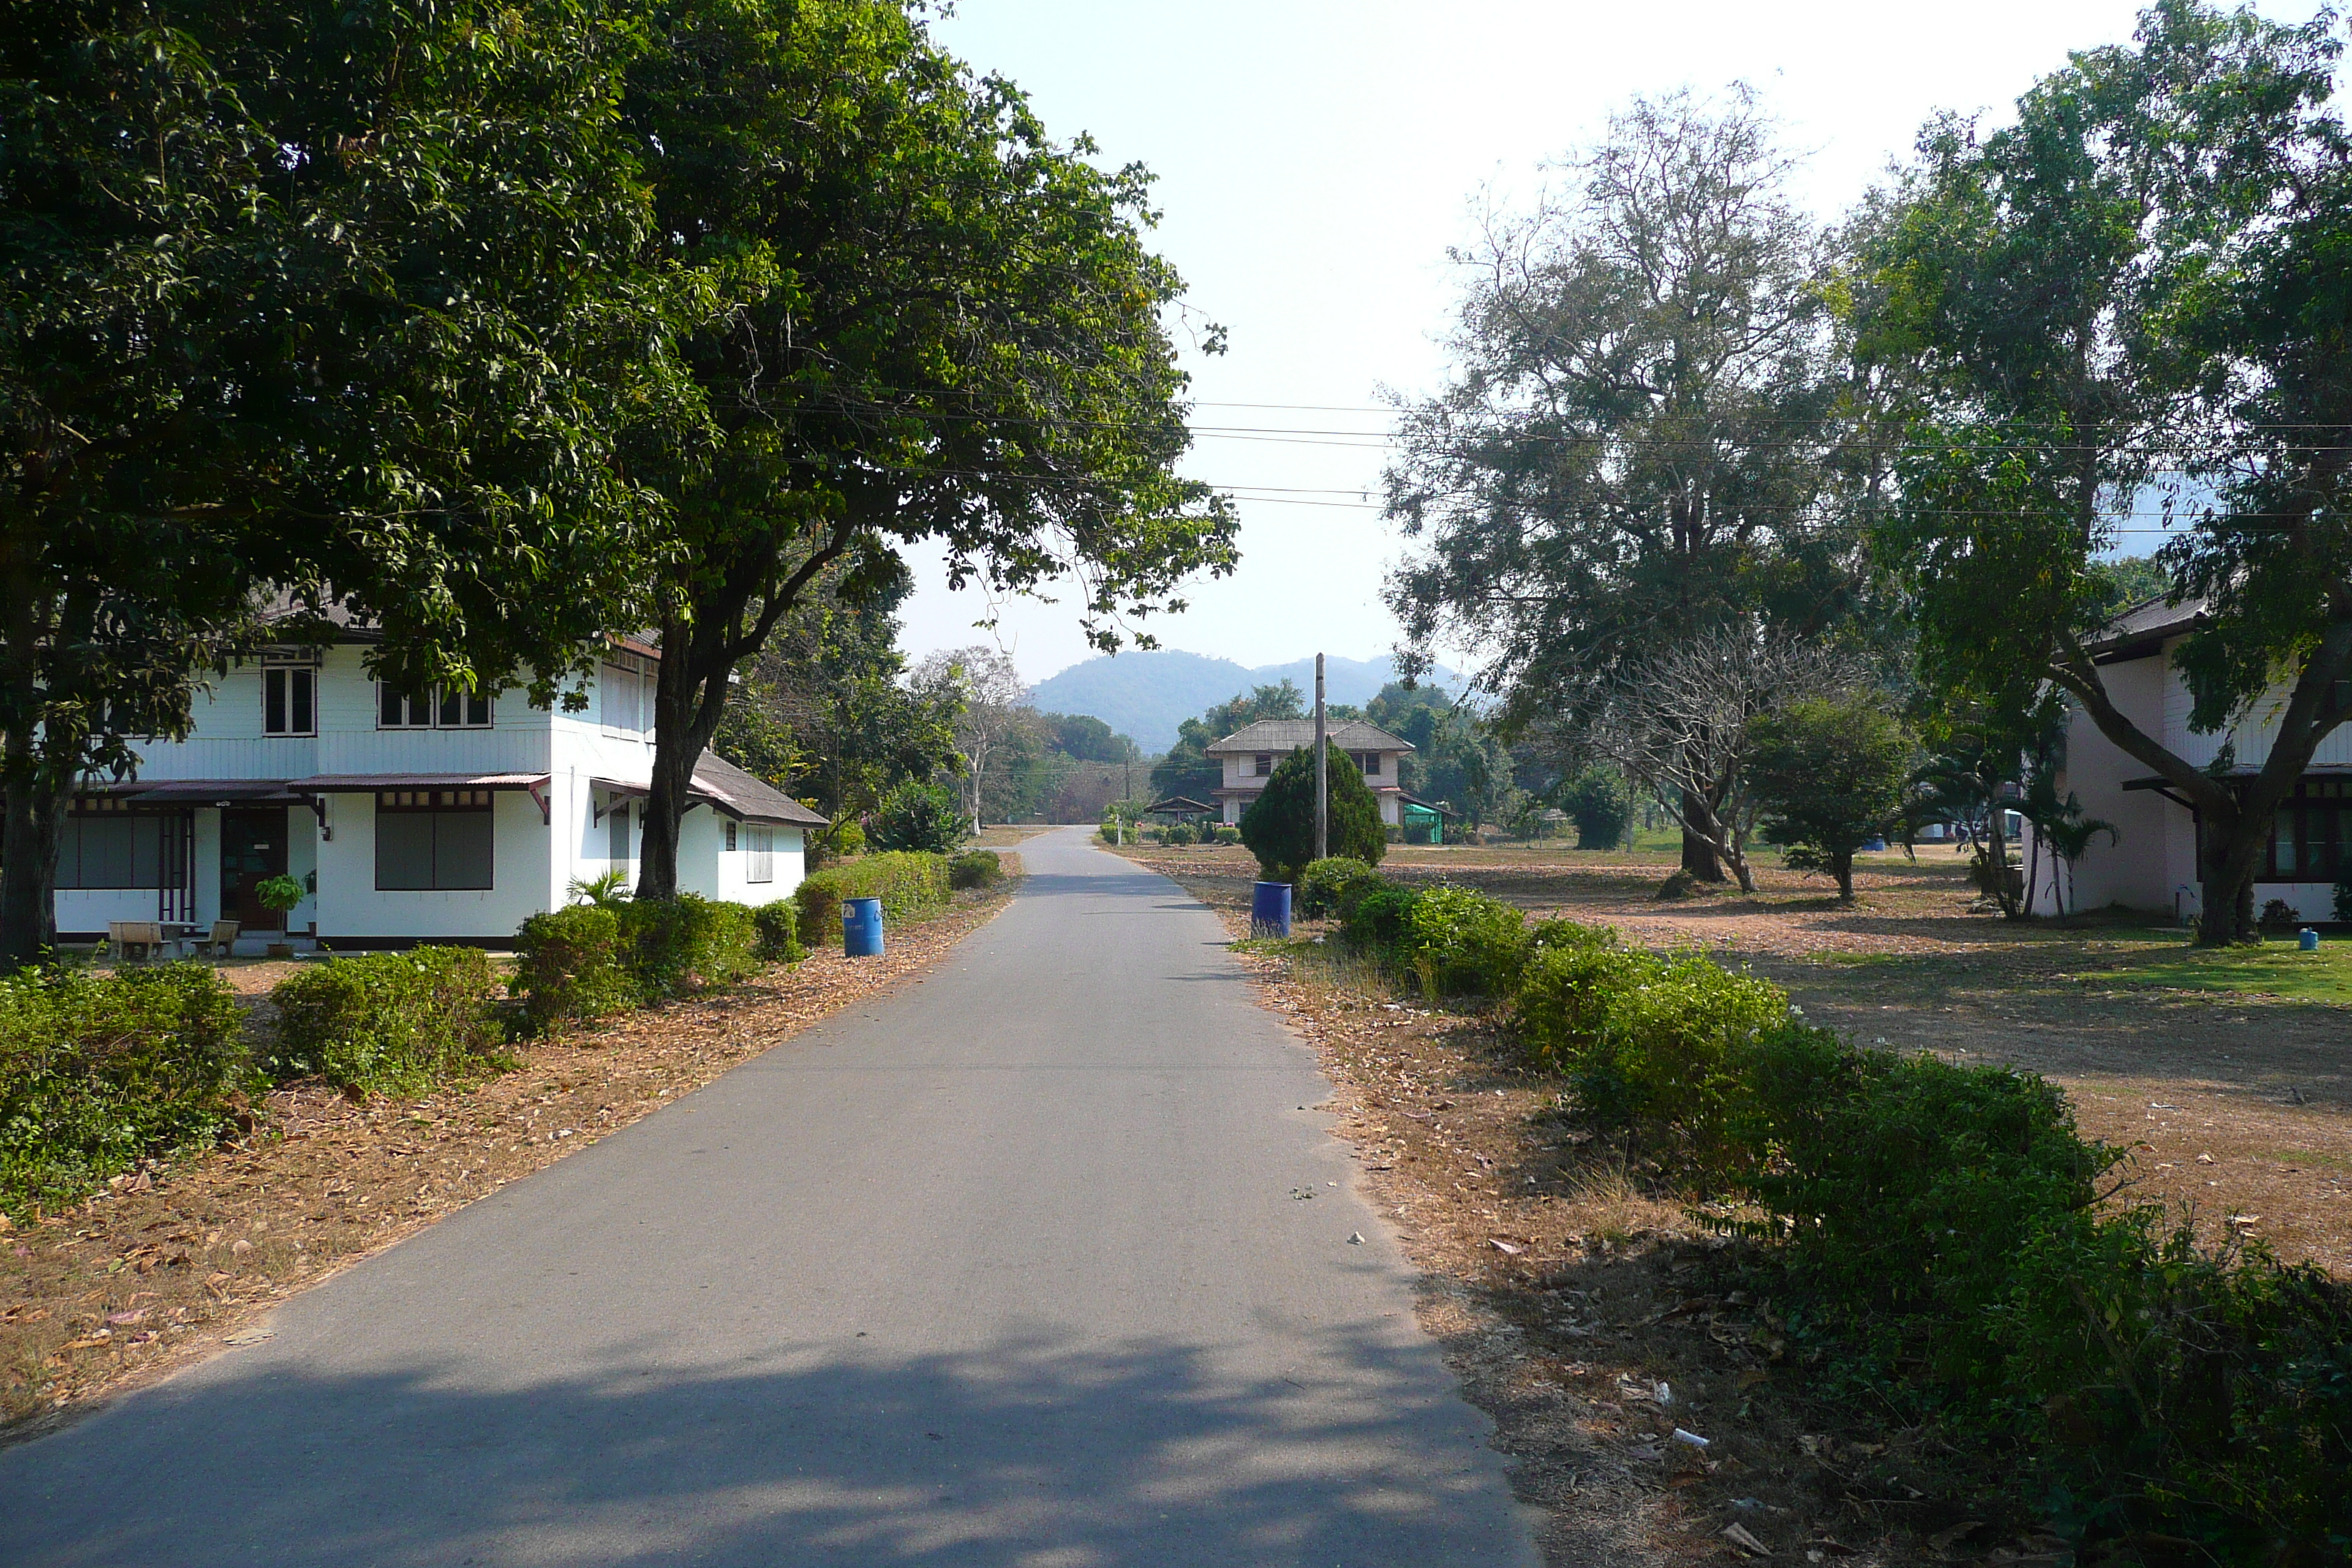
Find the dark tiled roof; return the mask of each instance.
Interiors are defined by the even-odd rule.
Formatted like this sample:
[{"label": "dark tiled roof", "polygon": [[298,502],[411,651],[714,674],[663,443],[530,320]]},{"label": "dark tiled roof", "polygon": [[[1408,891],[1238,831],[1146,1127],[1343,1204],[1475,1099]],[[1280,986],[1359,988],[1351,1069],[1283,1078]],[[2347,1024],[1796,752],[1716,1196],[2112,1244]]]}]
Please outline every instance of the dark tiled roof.
[{"label": "dark tiled roof", "polygon": [[2145,657],[2158,652],[2165,638],[2193,630],[2204,622],[2207,605],[2202,598],[2192,598],[2171,605],[2160,595],[2135,605],[2119,615],[2084,647],[2095,658],[2106,658]]},{"label": "dark tiled roof", "polygon": [[[1251,724],[1205,748],[1209,754],[1233,753],[1283,752],[1313,747],[1315,724],[1311,718],[1301,720],[1263,720]],[[1341,751],[1411,752],[1416,749],[1407,742],[1360,720],[1327,723],[1328,742]]]},{"label": "dark tiled roof", "polygon": [[696,763],[692,780],[694,793],[726,813],[746,820],[821,827],[827,826],[827,819],[707,749]]}]

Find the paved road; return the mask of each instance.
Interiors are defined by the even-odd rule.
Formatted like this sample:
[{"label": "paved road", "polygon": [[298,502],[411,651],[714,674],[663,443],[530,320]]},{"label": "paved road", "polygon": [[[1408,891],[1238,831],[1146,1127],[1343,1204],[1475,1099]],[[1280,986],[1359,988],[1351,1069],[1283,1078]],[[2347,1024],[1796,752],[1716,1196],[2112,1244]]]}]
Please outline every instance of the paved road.
[{"label": "paved road", "polygon": [[0,1452],[0,1562],[11,1564],[729,1564],[826,1567],[1532,1564],[1536,1558],[1486,1433],[1412,1321],[1409,1278],[1313,1107],[1327,1091],[1307,1054],[1255,1006],[1214,917],[1168,882],[1092,848],[1076,830],[1030,841],[1021,896],[920,984],[841,1016],[550,1170],[504,1190],[279,1309],[270,1342],[233,1351],[40,1442]]}]

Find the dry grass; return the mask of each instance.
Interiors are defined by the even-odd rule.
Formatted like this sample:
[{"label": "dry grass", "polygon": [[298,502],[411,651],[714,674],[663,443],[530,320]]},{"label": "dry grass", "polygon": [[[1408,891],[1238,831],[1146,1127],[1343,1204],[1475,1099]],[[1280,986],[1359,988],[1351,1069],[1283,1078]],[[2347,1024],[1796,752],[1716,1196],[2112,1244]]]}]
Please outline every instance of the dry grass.
[{"label": "dry grass", "polygon": [[1002,908],[1019,878],[1018,857],[1008,857],[1011,879],[988,892],[961,894],[945,914],[891,931],[885,958],[852,961],[828,951],[726,991],[639,1012],[570,1039],[535,1043],[520,1050],[520,1068],[477,1086],[406,1102],[357,1101],[312,1086],[273,1093],[259,1128],[235,1145],[158,1163],[70,1211],[13,1232],[0,1220],[0,1442],[36,1436],[79,1405],[150,1379],[209,1352],[246,1318],[471,1202],[590,1144],[842,1008],[912,979]]}]

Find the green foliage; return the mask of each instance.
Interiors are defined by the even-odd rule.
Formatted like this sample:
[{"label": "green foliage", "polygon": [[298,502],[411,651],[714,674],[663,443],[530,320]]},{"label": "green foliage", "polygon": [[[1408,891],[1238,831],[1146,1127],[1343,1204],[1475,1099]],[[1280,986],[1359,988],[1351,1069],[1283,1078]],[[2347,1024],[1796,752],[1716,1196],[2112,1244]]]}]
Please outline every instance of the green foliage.
[{"label": "green foliage", "polygon": [[1624,841],[1633,813],[1633,801],[1622,774],[1613,770],[1592,766],[1559,786],[1556,794],[1560,808],[1577,826],[1579,850],[1604,850],[1616,848]]},{"label": "green foliage", "polygon": [[1517,984],[1527,950],[1528,934],[1523,916],[1515,907],[1468,889],[1440,887],[1423,891],[1412,907],[1394,960],[1428,995],[1506,996]]},{"label": "green foliage", "polygon": [[266,1066],[277,1079],[315,1078],[353,1094],[412,1097],[486,1076],[503,1066],[495,1054],[500,1035],[492,1012],[493,984],[485,955],[477,948],[423,946],[407,951],[334,958],[280,981],[270,993],[277,1018]]},{"label": "green foliage", "polygon": [[1237,825],[1219,824],[1213,826],[1214,842],[1221,847],[1232,847],[1242,843],[1241,830]]},{"label": "green foliage", "polygon": [[760,937],[749,907],[683,893],[669,899],[632,899],[620,917],[621,937],[639,1000],[648,1002],[675,996],[694,990],[735,984],[758,971]]},{"label": "green foliage", "polygon": [[[1244,816],[1240,827],[1241,837],[1256,857],[1266,879],[1295,882],[1300,870],[1315,858],[1315,760],[1311,747],[1298,749],[1283,759]],[[1377,865],[1386,851],[1386,837],[1375,796],[1350,759],[1327,744],[1328,849],[1330,855]]]},{"label": "green foliage", "polygon": [[590,879],[571,879],[567,887],[567,895],[600,909],[617,912],[625,907],[633,898],[627,870],[614,868]]},{"label": "green foliage", "polygon": [[799,909],[789,897],[755,907],[751,912],[756,936],[756,956],[766,962],[798,963],[809,952],[799,938]]},{"label": "green foliage", "polygon": [[949,864],[950,887],[957,890],[990,888],[1003,879],[1001,858],[994,850],[973,850],[957,856]]},{"label": "green foliage", "polygon": [[516,968],[509,982],[509,992],[523,998],[525,1018],[533,1032],[544,1033],[569,1022],[591,1022],[636,1006],[640,996],[623,941],[622,918],[614,905],[593,903],[576,904],[528,918],[518,931]]},{"label": "green foliage", "polygon": [[55,1208],[75,1201],[142,1159],[208,1142],[232,1122],[265,1088],[241,1040],[242,1013],[224,979],[205,965],[186,963],[145,966],[104,975],[83,970],[27,970],[0,980],[0,1214],[27,1221],[37,1207]]},{"label": "green foliage", "polygon": [[1179,795],[1207,802],[1223,783],[1221,763],[1207,756],[1205,748],[1260,720],[1300,718],[1305,715],[1305,698],[1295,683],[1286,679],[1273,685],[1262,685],[1209,709],[1201,718],[1181,721],[1177,741],[1150,771],[1151,788],[1160,796]]},{"label": "green foliage", "polygon": [[814,948],[840,941],[842,902],[847,898],[876,897],[881,899],[886,922],[895,923],[945,906],[950,897],[949,863],[942,855],[895,852],[866,856],[806,877],[793,895],[800,911],[800,938]]},{"label": "green foliage", "polygon": [[953,795],[942,786],[908,779],[896,787],[883,799],[867,823],[867,840],[877,848],[887,851],[911,851],[936,854],[953,853],[971,835],[971,820],[961,813]]},{"label": "green foliage", "polygon": [[305,889],[300,881],[289,876],[280,875],[265,879],[256,884],[253,890],[257,900],[268,910],[281,914],[297,907],[305,896]]},{"label": "green foliage", "polygon": [[1115,763],[1135,761],[1139,752],[1135,742],[1124,734],[1114,733],[1110,726],[1099,718],[1083,714],[1049,713],[1041,715],[1053,748],[1074,760]]},{"label": "green foliage", "polygon": [[1309,862],[1300,872],[1295,884],[1294,912],[1302,919],[1346,918],[1360,899],[1390,885],[1370,864],[1349,857],[1334,856]]},{"label": "green foliage", "polygon": [[1601,1125],[1644,1130],[1656,1138],[1677,1140],[1685,1152],[1709,1169],[1726,1160],[1747,1049],[1759,1034],[1782,1025],[1789,1016],[1788,994],[1768,983],[1729,972],[1702,955],[1664,955],[1623,949],[1573,930],[1557,935],[1548,931],[1526,966],[1515,1005],[1521,1037],[1531,1058],[1569,1077],[1582,1111]]},{"label": "green foliage", "polygon": [[1765,715],[1753,725],[1748,773],[1751,794],[1765,816],[1769,839],[1791,848],[1786,863],[1796,868],[1824,870],[1836,880],[1842,900],[1852,900],[1853,855],[1866,841],[1899,832],[1917,749],[1910,734],[1874,693],[1861,693],[1843,700],[1806,700]]},{"label": "green foliage", "polygon": [[1392,965],[1411,936],[1412,910],[1423,895],[1418,891],[1387,883],[1380,888],[1360,894],[1343,916],[1341,933],[1343,943],[1352,950]]}]

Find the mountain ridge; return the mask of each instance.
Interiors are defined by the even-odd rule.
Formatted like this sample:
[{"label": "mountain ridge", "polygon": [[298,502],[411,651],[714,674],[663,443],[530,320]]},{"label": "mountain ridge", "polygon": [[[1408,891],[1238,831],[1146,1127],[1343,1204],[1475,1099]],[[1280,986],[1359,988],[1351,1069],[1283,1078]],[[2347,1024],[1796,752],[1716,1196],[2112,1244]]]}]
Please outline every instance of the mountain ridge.
[{"label": "mountain ridge", "polygon": [[[1040,710],[1090,715],[1131,737],[1149,752],[1163,751],[1175,742],[1181,722],[1255,686],[1292,679],[1311,702],[1314,658],[1248,668],[1232,659],[1171,649],[1132,651],[1085,660],[1030,687],[1030,699]],[[1326,701],[1362,705],[1397,677],[1391,656],[1362,660],[1326,657]],[[1450,689],[1459,689],[1462,678],[1441,666],[1426,679]]]}]

